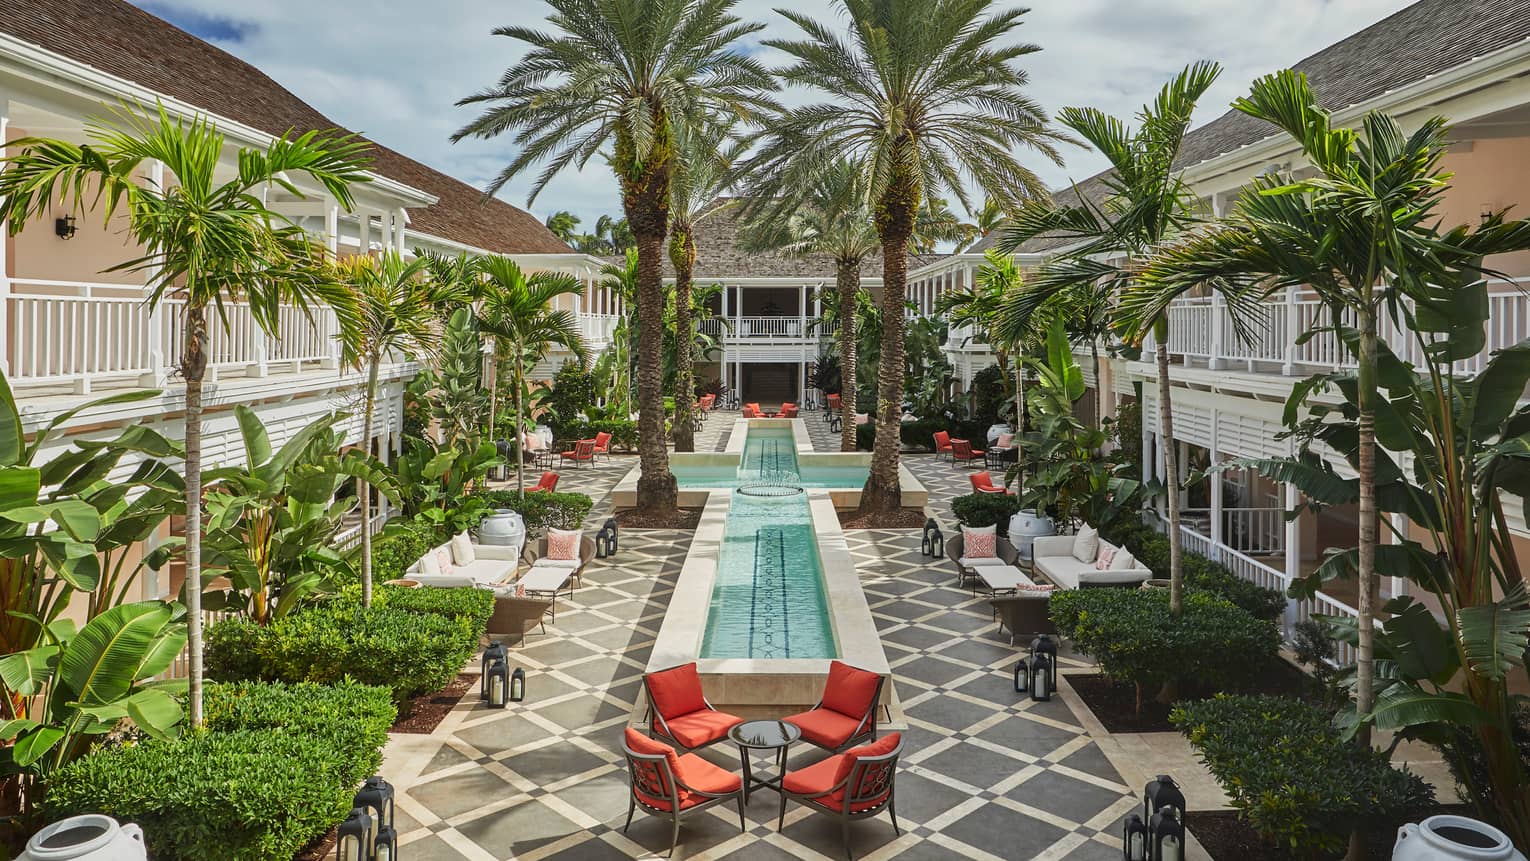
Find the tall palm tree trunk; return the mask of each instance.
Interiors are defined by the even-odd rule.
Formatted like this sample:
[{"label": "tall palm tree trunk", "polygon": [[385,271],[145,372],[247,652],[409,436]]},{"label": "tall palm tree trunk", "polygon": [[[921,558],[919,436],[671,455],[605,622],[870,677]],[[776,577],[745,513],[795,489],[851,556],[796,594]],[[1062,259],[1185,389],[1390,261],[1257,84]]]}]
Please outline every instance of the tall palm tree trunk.
[{"label": "tall palm tree trunk", "polygon": [[1105,416],[1106,397],[1101,374],[1101,362],[1097,338],[1092,338],[1090,343],[1092,366],[1095,383],[1095,410],[1094,423],[1096,427],[1101,427]]},{"label": "tall palm tree trunk", "polygon": [[[372,576],[373,572],[370,524],[372,518],[371,489],[365,478],[357,477],[356,488],[360,502],[361,524],[360,543],[362,602],[364,607],[371,607],[373,589]],[[379,372],[380,356],[374,353],[370,358],[365,394],[362,441],[369,456],[374,454],[372,442],[377,383]]]},{"label": "tall palm tree trunk", "polygon": [[638,254],[637,298],[639,326],[637,372],[640,473],[637,490],[642,509],[651,517],[660,518],[673,515],[677,511],[678,493],[676,480],[670,470],[665,430],[665,412],[663,403],[662,368],[664,299],[662,285],[662,264],[665,234],[668,226],[668,191],[672,164],[667,159],[647,164],[637,179],[623,182],[624,209],[635,238]]},{"label": "tall palm tree trunk", "polygon": [[195,728],[203,725],[203,685],[201,585],[202,487],[202,463],[201,424],[203,383],[206,367],[207,330],[204,308],[188,302],[181,370],[186,385],[184,399],[185,498],[184,587],[187,607],[188,707],[190,725]]},{"label": "tall palm tree trunk", "polygon": [[[1377,528],[1377,515],[1375,495],[1375,417],[1374,410],[1377,338],[1375,313],[1370,290],[1362,290],[1362,301],[1356,317],[1359,334],[1359,355],[1357,359],[1358,417],[1357,422],[1358,478],[1357,617],[1357,633],[1355,703],[1357,712],[1363,716],[1373,708],[1374,607],[1372,599]],[[1351,832],[1346,857],[1349,861],[1360,861],[1369,853],[1364,830],[1356,826]],[[1372,733],[1369,723],[1361,723],[1355,742],[1368,749],[1371,745]]]},{"label": "tall palm tree trunk", "polygon": [[690,304],[691,300],[692,272],[696,256],[696,250],[691,229],[686,225],[675,225],[670,239],[669,255],[675,269],[676,337],[675,419],[672,433],[676,452],[692,452],[695,448],[692,420],[692,403],[694,396],[693,346],[694,338]]},{"label": "tall palm tree trunk", "polygon": [[841,353],[841,452],[854,452],[857,448],[855,417],[857,412],[857,294],[859,286],[859,262],[839,261],[836,271],[836,289],[839,300],[839,345]]},{"label": "tall palm tree trunk", "polygon": [[487,433],[488,439],[493,443],[495,435],[495,424],[497,409],[497,395],[500,359],[499,360],[498,338],[492,339],[493,348],[490,355],[490,402]]},{"label": "tall palm tree trunk", "polygon": [[1171,614],[1177,618],[1183,611],[1182,540],[1180,529],[1180,491],[1178,479],[1178,455],[1173,433],[1171,384],[1169,374],[1170,364],[1166,333],[1162,333],[1163,337],[1157,337],[1156,352],[1158,379],[1160,441],[1165,469],[1165,484],[1169,523],[1170,563],[1170,600]]},{"label": "tall palm tree trunk", "polygon": [[918,204],[918,192],[912,176],[905,175],[892,178],[889,188],[878,205],[877,228],[882,241],[883,279],[881,302],[882,332],[878,364],[878,397],[876,405],[876,432],[871,467],[858,509],[864,513],[889,513],[902,507],[899,474],[905,337],[904,300],[907,272],[907,247],[912,231]]},{"label": "tall palm tree trunk", "polygon": [[[1014,371],[1016,388],[1016,435],[1017,445],[1020,438],[1025,432],[1025,424],[1026,420],[1024,390],[1024,364],[1023,348],[1017,351],[1015,367]],[[1017,464],[1015,493],[1019,495],[1023,493],[1024,487],[1025,465],[1019,461],[1024,455],[1024,446],[1019,446],[1017,450]]]}]

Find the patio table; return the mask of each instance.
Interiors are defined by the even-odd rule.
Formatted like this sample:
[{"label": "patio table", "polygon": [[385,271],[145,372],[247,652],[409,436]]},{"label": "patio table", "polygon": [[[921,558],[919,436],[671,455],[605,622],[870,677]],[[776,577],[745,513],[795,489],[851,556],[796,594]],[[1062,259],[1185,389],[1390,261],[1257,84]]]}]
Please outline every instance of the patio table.
[{"label": "patio table", "polygon": [[999,565],[982,565],[973,567],[975,574],[992,593],[1015,592],[1021,585],[1028,586],[1034,585],[1033,581],[1016,566],[1003,564]]},{"label": "patio table", "polygon": [[[801,738],[801,730],[793,724],[778,720],[756,720],[744,722],[733,727],[729,732],[729,737],[739,747],[743,773],[744,800],[746,805],[752,788],[763,787],[781,791],[781,779],[784,774],[788,747]],[[755,751],[769,752],[775,760],[775,774],[762,777],[752,771],[752,756]]]},{"label": "patio table", "polygon": [[[516,584],[522,587],[527,595],[540,594],[550,595],[555,599],[565,583],[571,583],[575,572],[575,568],[569,567],[534,564],[529,571],[520,577]],[[574,591],[570,585],[570,596]],[[555,615],[555,600],[553,611]]]}]

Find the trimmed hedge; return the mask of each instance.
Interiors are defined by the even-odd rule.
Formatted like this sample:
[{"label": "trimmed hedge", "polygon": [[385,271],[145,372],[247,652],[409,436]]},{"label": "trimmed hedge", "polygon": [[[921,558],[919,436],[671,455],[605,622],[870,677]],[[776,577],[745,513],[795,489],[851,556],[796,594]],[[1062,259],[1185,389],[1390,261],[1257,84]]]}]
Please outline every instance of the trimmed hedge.
[{"label": "trimmed hedge", "polygon": [[42,811],[51,821],[83,813],[102,813],[142,825],[151,857],[165,861],[202,861],[214,858],[236,861],[287,861],[348,814],[357,785],[377,770],[395,712],[387,690],[346,682],[334,686],[249,683],[208,685],[205,696],[207,729],[168,741],[146,740],[103,747],[56,772],[50,780]]},{"label": "trimmed hedge", "polygon": [[[900,423],[900,442],[902,450],[931,452],[935,449],[933,436],[936,431],[953,431],[953,423],[941,416],[916,419],[916,421]],[[864,425],[858,425],[856,431],[857,447],[862,450],[871,450],[874,444],[875,434],[875,422],[871,421]]]},{"label": "trimmed hedge", "polygon": [[638,444],[638,431],[636,422],[629,419],[604,419],[588,421],[575,421],[558,425],[556,429],[556,437],[559,442],[567,442],[572,448],[572,441],[593,438],[599,433],[603,432],[612,434],[611,448],[626,451],[635,450]]},{"label": "trimmed hedge", "polygon": [[[372,546],[374,584],[403,577],[406,570],[422,557],[430,549],[441,544],[448,538],[438,526],[422,520],[395,520],[387,524],[382,534],[373,537]],[[359,546],[352,552],[355,559],[353,566],[359,571]]]},{"label": "trimmed hedge", "polygon": [[[1221,564],[1196,553],[1185,551],[1181,562],[1186,588],[1211,592],[1229,600],[1257,618],[1271,620],[1280,618],[1286,610],[1286,599],[1279,591],[1261,587],[1238,576]],[[1170,545],[1167,537],[1134,517],[1126,517],[1102,527],[1101,534],[1111,543],[1126,547],[1138,561],[1154,572],[1155,577],[1167,579],[1169,575]]]},{"label": "trimmed hedge", "polygon": [[220,622],[208,629],[206,650],[207,676],[222,681],[252,680],[333,683],[345,678],[389,688],[396,702],[446,687],[476,651],[484,628],[478,617],[441,615],[435,612],[420,612],[377,604],[367,610],[342,598],[289,614],[264,628],[239,618]]},{"label": "trimmed hedge", "polygon": [[1257,618],[1228,601],[1205,591],[1186,591],[1183,613],[1177,620],[1170,615],[1168,589],[1087,588],[1052,592],[1049,612],[1061,635],[1074,642],[1075,649],[1095,657],[1106,676],[1136,685],[1139,704],[1145,691],[1173,681],[1190,680],[1215,687],[1228,686],[1249,674],[1252,668],[1267,664],[1277,659],[1281,637],[1275,623]]},{"label": "trimmed hedge", "polygon": [[1009,519],[1020,510],[1019,497],[1014,495],[987,493],[973,493],[953,498],[951,502],[952,513],[960,523],[969,527],[978,528],[996,525],[996,534],[1006,537]]},{"label": "trimmed hedge", "polygon": [[581,493],[543,491],[521,494],[514,490],[491,490],[479,494],[491,508],[508,508],[522,515],[527,530],[555,528],[570,530],[579,530],[593,505],[591,497]]},{"label": "trimmed hedge", "polygon": [[1241,815],[1266,841],[1300,855],[1337,854],[1342,852],[1355,825],[1377,824],[1433,803],[1433,789],[1416,775],[1390,766],[1387,752],[1359,746],[1338,736],[1328,712],[1300,700],[1271,696],[1223,696],[1176,707],[1170,718],[1191,743]]}]

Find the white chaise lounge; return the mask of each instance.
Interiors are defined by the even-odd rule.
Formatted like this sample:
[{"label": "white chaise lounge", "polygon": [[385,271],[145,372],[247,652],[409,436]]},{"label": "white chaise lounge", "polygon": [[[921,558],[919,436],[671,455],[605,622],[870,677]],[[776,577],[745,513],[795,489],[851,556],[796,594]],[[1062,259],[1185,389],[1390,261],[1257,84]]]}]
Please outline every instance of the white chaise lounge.
[{"label": "white chaise lounge", "polygon": [[404,576],[423,585],[439,587],[456,587],[489,586],[509,581],[516,572],[521,554],[521,547],[514,545],[484,545],[472,543],[469,533],[463,532],[444,544],[432,549],[407,570]]},{"label": "white chaise lounge", "polygon": [[[1075,554],[1081,536],[1049,536],[1033,539],[1033,562],[1035,571],[1060,588],[1071,589],[1086,587],[1137,585],[1152,577],[1151,570],[1141,565],[1126,552],[1100,539],[1097,546],[1088,552]],[[1097,569],[1098,548],[1104,548],[1114,555],[1111,567],[1105,570]],[[1086,555],[1088,560],[1079,558]]]}]

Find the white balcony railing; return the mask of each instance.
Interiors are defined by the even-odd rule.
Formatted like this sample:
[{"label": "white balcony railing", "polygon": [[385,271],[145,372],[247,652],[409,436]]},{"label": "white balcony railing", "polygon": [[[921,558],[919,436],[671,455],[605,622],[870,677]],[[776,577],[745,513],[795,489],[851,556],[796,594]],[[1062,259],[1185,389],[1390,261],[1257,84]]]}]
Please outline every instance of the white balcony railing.
[{"label": "white balcony railing", "polygon": [[[1240,339],[1227,306],[1217,297],[1177,300],[1168,312],[1169,349],[1172,354],[1205,361],[1212,367],[1279,365],[1281,374],[1303,374],[1315,368],[1353,368],[1355,359],[1331,331],[1323,331],[1302,343],[1297,343],[1301,335],[1329,323],[1328,311],[1313,293],[1292,288],[1282,297],[1265,302],[1254,312],[1246,337]],[[1491,353],[1530,337],[1530,297],[1523,291],[1530,286],[1530,278],[1507,282],[1500,281],[1490,284],[1486,348],[1475,357],[1458,362],[1458,372],[1477,373]],[[1419,365],[1421,351],[1413,336],[1386,318],[1380,321],[1379,335],[1400,357]]]},{"label": "white balcony railing", "polygon": [[578,324],[580,333],[587,346],[599,349],[610,343],[612,339],[616,328],[621,319],[621,315],[603,314],[588,314],[580,313],[578,317]]}]

